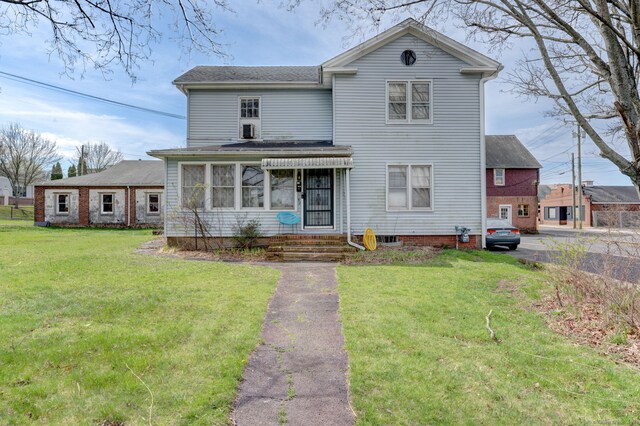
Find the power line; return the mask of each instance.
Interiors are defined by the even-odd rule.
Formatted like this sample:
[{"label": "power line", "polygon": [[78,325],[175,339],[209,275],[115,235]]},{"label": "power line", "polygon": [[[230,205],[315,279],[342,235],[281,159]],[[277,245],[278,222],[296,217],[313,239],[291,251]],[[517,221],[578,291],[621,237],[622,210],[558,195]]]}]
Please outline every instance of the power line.
[{"label": "power line", "polygon": [[26,84],[33,85],[55,91],[59,91],[76,96],[82,97],[96,101],[101,102],[150,113],[178,119],[185,120],[185,116],[148,108],[122,102],[117,101],[65,88],[36,80],[2,71],[0,71],[0,77]]}]

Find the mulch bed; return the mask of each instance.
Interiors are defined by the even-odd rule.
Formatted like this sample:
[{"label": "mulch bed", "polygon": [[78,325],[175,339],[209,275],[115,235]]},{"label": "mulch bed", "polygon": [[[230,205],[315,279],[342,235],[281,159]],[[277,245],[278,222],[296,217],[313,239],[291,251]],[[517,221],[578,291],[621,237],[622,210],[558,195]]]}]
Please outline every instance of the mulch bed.
[{"label": "mulch bed", "polygon": [[159,238],[147,242],[141,245],[141,247],[134,252],[141,254],[179,258],[190,260],[211,261],[236,262],[257,262],[266,261],[266,250],[262,249],[243,250],[237,249],[220,249],[211,251],[189,250],[184,250],[166,247],[166,242],[164,238]]}]

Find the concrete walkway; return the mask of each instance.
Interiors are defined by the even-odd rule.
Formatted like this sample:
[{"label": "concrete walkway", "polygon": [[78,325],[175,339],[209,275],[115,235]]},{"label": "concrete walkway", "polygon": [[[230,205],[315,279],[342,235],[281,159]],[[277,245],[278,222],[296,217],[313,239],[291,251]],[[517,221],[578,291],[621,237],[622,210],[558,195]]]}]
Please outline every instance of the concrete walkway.
[{"label": "concrete walkway", "polygon": [[338,310],[338,300],[335,264],[307,263],[271,264],[281,271],[282,275],[269,306],[262,332],[263,343],[253,353],[246,368],[232,417],[236,425],[349,425],[353,424],[354,416],[349,404],[347,377],[348,362]]}]

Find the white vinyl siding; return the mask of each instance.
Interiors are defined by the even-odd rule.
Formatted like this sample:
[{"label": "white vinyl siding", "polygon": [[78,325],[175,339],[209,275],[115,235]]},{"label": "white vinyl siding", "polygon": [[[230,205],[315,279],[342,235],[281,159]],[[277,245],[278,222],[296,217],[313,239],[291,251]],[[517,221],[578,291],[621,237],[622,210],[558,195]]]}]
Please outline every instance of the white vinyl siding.
[{"label": "white vinyl siding", "polygon": [[[345,66],[357,68],[357,74],[350,76],[335,76],[334,81],[335,109],[335,133],[334,144],[352,146],[354,167],[351,172],[351,223],[354,234],[361,234],[369,226],[379,235],[452,235],[455,225],[470,227],[472,235],[481,234],[482,220],[481,173],[485,172],[480,162],[480,75],[460,74],[460,69],[469,65],[434,46],[429,45],[411,35],[405,35]],[[402,210],[396,211],[387,208],[387,165],[394,164],[432,164],[432,209]],[[425,79],[432,80],[431,117],[434,124],[394,126],[385,124],[387,108],[387,81],[413,81]],[[416,51],[417,62],[408,68],[398,58],[405,49]]]},{"label": "white vinyl siding", "polygon": [[323,89],[301,89],[241,90],[227,90],[193,89],[188,92],[187,146],[192,147],[229,143],[237,143],[240,138],[241,108],[241,99],[250,98],[260,98],[260,117],[249,122],[259,121],[257,135],[264,140],[332,140],[332,99],[331,90]]}]

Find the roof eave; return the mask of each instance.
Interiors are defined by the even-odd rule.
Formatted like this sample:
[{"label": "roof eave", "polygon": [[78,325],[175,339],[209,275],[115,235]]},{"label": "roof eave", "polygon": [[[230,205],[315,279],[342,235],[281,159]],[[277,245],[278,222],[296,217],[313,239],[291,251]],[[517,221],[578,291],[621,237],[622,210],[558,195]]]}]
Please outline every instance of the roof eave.
[{"label": "roof eave", "polygon": [[338,150],[329,148],[320,148],[322,149],[306,150],[278,149],[258,150],[223,150],[225,151],[215,150],[192,151],[176,150],[148,151],[146,155],[161,159],[172,157],[189,157],[212,156],[239,156],[243,155],[250,156],[271,156],[275,155],[280,156],[284,155],[296,157],[313,156],[325,156],[330,153],[333,156],[351,156],[352,152],[351,148]]},{"label": "roof eave", "polygon": [[230,81],[218,82],[214,81],[188,82],[173,81],[174,85],[185,94],[191,89],[244,89],[248,88],[255,89],[270,88],[268,89],[279,88],[283,88],[312,89],[324,89],[326,87],[317,81],[289,82],[285,81],[276,82],[252,81]]}]

